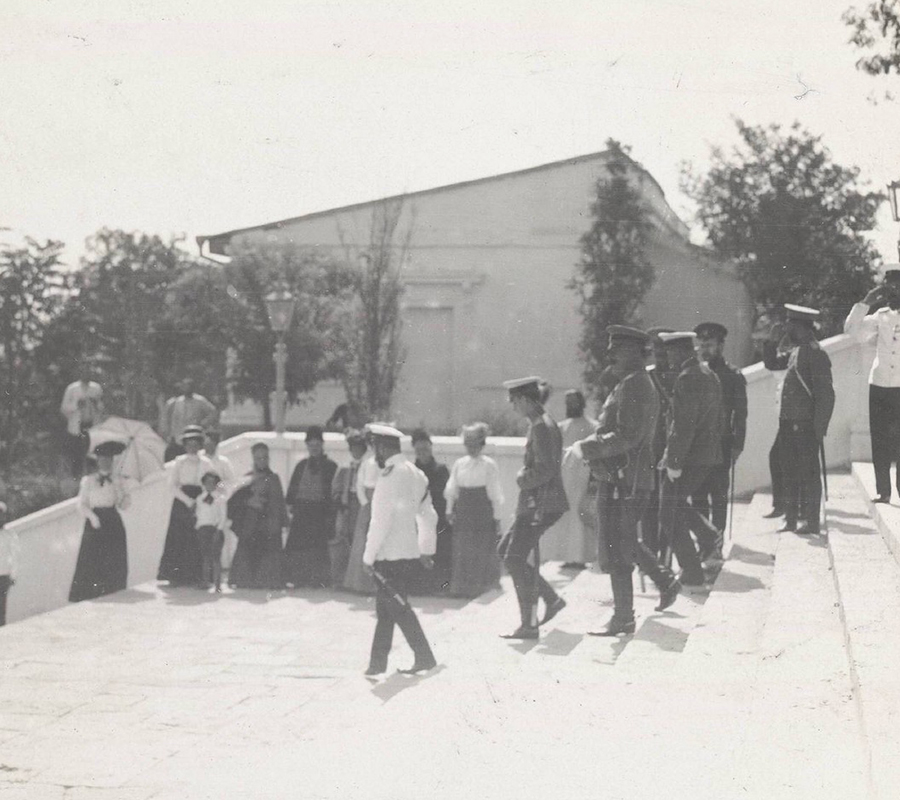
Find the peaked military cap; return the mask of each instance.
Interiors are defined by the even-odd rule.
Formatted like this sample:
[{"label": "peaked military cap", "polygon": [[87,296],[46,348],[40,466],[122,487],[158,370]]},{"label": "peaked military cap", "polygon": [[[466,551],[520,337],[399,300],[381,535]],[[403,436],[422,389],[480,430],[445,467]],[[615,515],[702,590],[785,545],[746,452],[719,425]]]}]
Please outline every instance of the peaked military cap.
[{"label": "peaked military cap", "polygon": [[792,320],[798,320],[810,322],[814,322],[818,320],[820,316],[820,311],[812,308],[788,303],[783,304],[787,312],[787,319]]},{"label": "peaked military cap", "polygon": [[657,338],[663,333],[671,333],[675,331],[672,328],[663,326],[653,326],[655,327],[648,328],[646,332],[649,338]]},{"label": "peaked military cap", "polygon": [[369,423],[366,427],[367,431],[373,436],[378,437],[394,438],[400,440],[403,436],[402,432],[393,426],[383,423],[379,423]]},{"label": "peaked military cap", "polygon": [[694,330],[698,337],[703,338],[710,338],[722,341],[727,337],[728,331],[724,325],[716,322],[702,322],[696,326]]},{"label": "peaked military cap", "polygon": [[660,332],[659,337],[665,344],[669,344],[687,341],[693,341],[698,335],[693,331],[671,331],[669,332]]},{"label": "peaked military cap", "polygon": [[650,338],[644,331],[630,326],[620,325],[609,325],[606,330],[609,337],[609,348],[618,342],[631,342],[642,346],[648,343]]},{"label": "peaked military cap", "polygon": [[352,428],[349,428],[344,431],[345,440],[349,443],[364,443],[366,440],[365,434],[360,430]]},{"label": "peaked military cap", "polygon": [[504,381],[503,385],[508,391],[510,399],[516,396],[523,396],[530,397],[536,400],[540,398],[542,378],[535,376],[530,376],[528,377],[515,379]]},{"label": "peaked military cap", "polygon": [[180,436],[180,440],[182,443],[191,439],[196,440],[203,441],[204,437],[204,432],[202,426],[198,425],[188,425],[183,430]]}]

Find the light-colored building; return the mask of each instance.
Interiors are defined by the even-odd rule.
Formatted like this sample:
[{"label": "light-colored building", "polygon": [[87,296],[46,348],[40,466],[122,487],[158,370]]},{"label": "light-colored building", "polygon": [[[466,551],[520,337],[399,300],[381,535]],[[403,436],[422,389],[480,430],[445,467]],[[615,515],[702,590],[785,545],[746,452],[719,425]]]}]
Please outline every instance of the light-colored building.
[{"label": "light-colored building", "polygon": [[[550,410],[561,412],[563,390],[582,385],[578,345],[581,322],[576,297],[567,286],[580,256],[580,237],[589,228],[596,181],[607,176],[605,151],[518,171],[387,199],[404,203],[396,243],[410,234],[403,266],[403,345],[407,354],[394,404],[394,417],[404,428],[422,424],[445,430],[478,418],[496,419],[506,408],[502,379],[539,373],[556,388]],[[654,228],[647,254],[657,275],[640,313],[643,324],[687,328],[707,319],[723,322],[730,330],[726,356],[741,367],[751,359],[752,304],[732,266],[690,242],[688,229],[669,206],[660,186],[646,170],[632,161],[629,176],[648,203]],[[197,239],[203,253],[226,257],[231,239],[246,234],[265,234],[341,254],[364,250],[369,243],[373,213],[383,201],[371,201]],[[312,404],[293,410],[288,422],[321,422],[344,397],[338,386],[321,386]],[[246,409],[248,424],[258,423],[258,411]],[[243,412],[235,407],[226,416],[239,423]]]}]

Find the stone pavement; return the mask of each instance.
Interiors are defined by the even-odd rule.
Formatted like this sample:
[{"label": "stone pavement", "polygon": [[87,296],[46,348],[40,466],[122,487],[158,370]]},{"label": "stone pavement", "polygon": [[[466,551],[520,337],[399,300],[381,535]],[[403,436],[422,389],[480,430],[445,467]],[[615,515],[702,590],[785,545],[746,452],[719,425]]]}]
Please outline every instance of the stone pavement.
[{"label": "stone pavement", "polygon": [[[545,631],[540,642],[510,643],[496,637],[514,626],[516,613],[509,586],[474,601],[422,598],[414,601],[441,666],[424,676],[387,675],[376,682],[363,677],[374,622],[371,599],[333,592],[205,594],[146,585],[100,600],[71,606],[0,629],[0,799],[5,800],[268,798],[566,798],[857,798],[867,796],[867,760],[835,583],[824,541],[774,533],[776,525],[760,518],[769,500],[759,496],[738,514],[732,552],[711,593],[682,596],[668,612],[655,613],[656,592],[637,592],[638,633],[612,640],[584,636],[604,623],[611,611],[608,578],[591,572],[549,572],[570,605]],[[412,657],[398,632],[391,667],[408,666]]]}]

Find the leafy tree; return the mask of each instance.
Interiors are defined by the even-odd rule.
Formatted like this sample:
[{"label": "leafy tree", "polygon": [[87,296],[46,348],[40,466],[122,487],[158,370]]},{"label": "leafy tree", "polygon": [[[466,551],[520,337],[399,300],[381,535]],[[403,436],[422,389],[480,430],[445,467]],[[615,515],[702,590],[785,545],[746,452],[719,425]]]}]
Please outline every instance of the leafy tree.
[{"label": "leafy tree", "polygon": [[[403,200],[386,200],[374,206],[370,225],[368,246],[358,256],[358,269],[352,271],[352,299],[343,310],[342,324],[336,329],[338,335],[333,344],[348,403],[355,408],[364,419],[390,419],[392,398],[402,366],[400,299],[402,295],[401,266],[405,261],[414,228],[412,221],[402,230],[400,224],[404,208]],[[353,249],[345,244],[349,261]]]},{"label": "leafy tree", "polygon": [[262,405],[265,428],[272,427],[272,411],[269,400],[275,386],[274,348],[277,338],[271,328],[266,307],[266,296],[281,284],[286,284],[296,301],[292,324],[286,335],[288,359],[286,367],[286,389],[289,402],[297,402],[321,380],[340,375],[340,365],[332,345],[339,337],[336,328],[345,317],[345,308],[350,299],[353,278],[345,266],[314,251],[284,240],[271,240],[266,235],[252,234],[239,237],[232,241],[229,254],[233,260],[226,268],[229,292],[234,301],[232,321],[233,341],[236,357],[233,387],[237,397],[251,399]]},{"label": "leafy tree", "polygon": [[605,365],[607,342],[606,327],[612,324],[633,324],[637,322],[638,308],[654,280],[654,271],[645,253],[652,227],[648,211],[640,192],[629,182],[629,174],[634,167],[627,148],[611,138],[606,144],[609,157],[606,166],[606,175],[598,178],[595,188],[596,196],[590,207],[592,222],[590,229],[581,237],[581,257],[576,267],[576,274],[567,284],[579,298],[582,321],[580,344],[586,385],[595,391],[599,386],[600,375]]},{"label": "leafy tree", "polygon": [[682,174],[682,188],[698,205],[698,215],[714,247],[724,256],[733,259],[755,302],[758,317],[780,307],[785,300],[821,307],[826,334],[838,332],[851,304],[866,292],[880,258],[865,233],[874,229],[876,214],[884,196],[859,189],[859,168],[836,165],[822,141],[795,123],[786,133],[779,125],[752,126],[736,121],[741,143],[730,152],[714,147],[711,167],[705,175],[697,175],[686,165]]},{"label": "leafy tree", "polygon": [[68,300],[48,330],[48,341],[60,347],[57,354],[45,354],[45,361],[56,357],[61,380],[74,380],[75,359],[89,358],[97,361],[108,410],[133,418],[156,421],[166,373],[160,373],[157,352],[154,348],[154,331],[164,318],[168,292],[192,265],[191,257],[179,247],[179,238],[165,241],[158,236],[103,228],[88,240],[80,271],[73,276]]},{"label": "leafy tree", "polygon": [[851,6],[843,16],[843,20],[853,31],[849,42],[861,50],[876,50],[870,55],[862,57],[856,62],[857,69],[872,75],[900,74],[900,2],[896,0],[877,0],[868,4],[861,10]]},{"label": "leafy tree", "polygon": [[64,244],[49,240],[42,244],[28,237],[22,247],[5,247],[0,250],[0,359],[0,390],[4,399],[0,406],[0,460],[7,462],[16,455],[28,432],[45,421],[49,409],[34,366],[33,354],[40,344],[44,329],[57,307],[62,281],[60,256]]}]

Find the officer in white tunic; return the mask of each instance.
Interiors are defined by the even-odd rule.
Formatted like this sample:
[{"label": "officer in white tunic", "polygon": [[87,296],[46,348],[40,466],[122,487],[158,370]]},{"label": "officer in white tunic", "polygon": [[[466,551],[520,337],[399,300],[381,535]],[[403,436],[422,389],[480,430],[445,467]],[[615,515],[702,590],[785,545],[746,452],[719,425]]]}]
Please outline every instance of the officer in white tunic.
[{"label": "officer in white tunic", "polygon": [[371,517],[363,559],[364,569],[374,577],[377,585],[376,602],[377,623],[373,639],[369,665],[365,675],[377,675],[386,671],[395,623],[399,626],[415,656],[413,667],[400,672],[413,674],[431,669],[437,665],[434,655],[417,618],[407,599],[408,588],[422,564],[431,569],[436,546],[437,515],[430,496],[427,479],[423,472],[401,455],[400,446],[401,432],[392,426],[372,422],[367,428],[372,438],[377,462],[382,471],[377,479],[371,503]]}]

